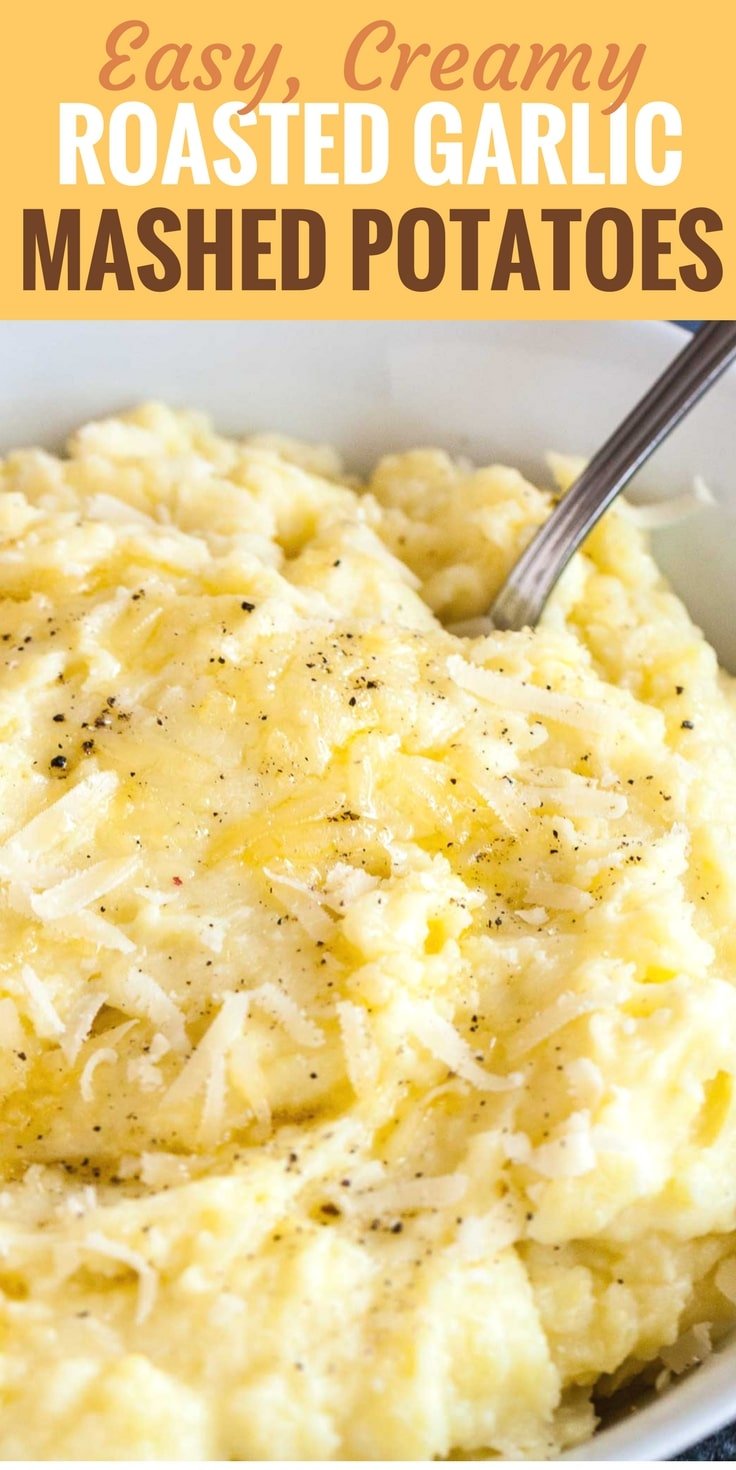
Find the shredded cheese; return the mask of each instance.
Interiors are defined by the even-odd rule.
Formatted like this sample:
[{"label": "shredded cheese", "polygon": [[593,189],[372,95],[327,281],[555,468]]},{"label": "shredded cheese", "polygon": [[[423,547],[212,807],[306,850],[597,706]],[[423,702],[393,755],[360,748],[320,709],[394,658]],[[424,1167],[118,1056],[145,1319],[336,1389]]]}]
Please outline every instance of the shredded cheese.
[{"label": "shredded cheese", "polygon": [[507,1050],[512,1057],[519,1057],[548,1040],[572,1022],[597,1010],[605,1010],[620,998],[621,993],[618,987],[608,986],[591,993],[564,992],[548,1007],[517,1028],[507,1044]]},{"label": "shredded cheese", "polygon": [[161,1029],[175,1050],[181,1052],[188,1051],[188,1039],[181,1009],[151,975],[138,967],[132,967],[118,982],[117,987],[110,989],[110,996],[123,1008],[136,1016],[145,1016]]},{"label": "shredded cheese", "polygon": [[573,726],[592,733],[604,734],[618,717],[618,709],[584,698],[564,695],[469,663],[458,655],[451,655],[447,661],[448,672],[457,686],[503,709],[515,710]]},{"label": "shredded cheese", "polygon": [[73,845],[79,845],[89,825],[101,816],[118,785],[118,775],[109,771],[98,771],[89,775],[55,801],[45,807],[0,847],[0,875],[10,878],[33,876],[35,862],[43,860],[48,851],[67,839],[71,839]]},{"label": "shredded cheese", "polygon": [[324,1031],[306,1015],[305,1011],[297,1005],[289,995],[275,984],[265,983],[250,992],[250,1003],[258,1006],[281,1025],[298,1045],[314,1048],[322,1046],[325,1040]]},{"label": "shredded cheese", "polygon": [[591,1172],[595,1167],[597,1159],[590,1122],[590,1116],[586,1111],[570,1114],[565,1126],[556,1137],[534,1149],[529,1158],[530,1167],[537,1173],[549,1179],[576,1178]]},{"label": "shredded cheese", "polygon": [[376,1083],[380,1069],[380,1053],[370,1034],[368,1019],[364,1008],[349,1001],[342,1001],[337,1003],[337,1009],[349,1080],[357,1096],[361,1097]]},{"label": "shredded cheese", "polygon": [[34,894],[31,901],[34,912],[43,920],[53,920],[78,914],[90,904],[104,897],[129,879],[138,867],[139,861],[137,855],[131,858],[104,860],[70,876],[42,893]]},{"label": "shredded cheese", "polygon": [[154,1306],[158,1285],[158,1274],[142,1254],[119,1241],[111,1240],[101,1232],[95,1231],[87,1234],[84,1239],[84,1246],[88,1250],[131,1269],[138,1275],[138,1295],[135,1316],[136,1325],[142,1325],[150,1315]]},{"label": "shredded cheese", "polygon": [[94,1098],[94,1076],[98,1066],[102,1064],[115,1065],[119,1059],[117,1045],[139,1024],[134,1020],[128,1020],[113,1028],[106,1031],[85,1062],[79,1077],[80,1094],[85,1102],[92,1102]]},{"label": "shredded cheese", "polygon": [[19,978],[21,991],[26,995],[31,1020],[38,1035],[45,1039],[55,1039],[64,1034],[64,1024],[59,1015],[44,983],[29,964],[24,964],[21,969]]},{"label": "shredded cheese", "polygon": [[69,1065],[74,1065],[98,1013],[105,1003],[106,997],[100,993],[94,993],[90,995],[82,995],[66,1021],[64,1032],[60,1040],[61,1048]]},{"label": "shredded cheese", "polygon": [[83,1100],[87,1103],[91,1103],[94,1099],[94,1077],[99,1065],[114,1064],[118,1061],[118,1051],[113,1047],[103,1045],[97,1048],[85,1063],[80,1076],[80,1090]]},{"label": "shredded cheese", "polygon": [[69,938],[82,940],[94,946],[124,954],[133,954],[137,946],[123,931],[119,926],[114,925],[99,914],[83,910],[75,914],[56,921],[58,931]]},{"label": "shredded cheese", "polygon": [[433,1056],[453,1072],[479,1090],[488,1092],[513,1090],[521,1084],[522,1076],[513,1073],[506,1077],[497,1076],[486,1071],[474,1058],[469,1046],[453,1024],[441,1016],[430,1002],[414,1001],[408,1014],[408,1024],[412,1032]]},{"label": "shredded cheese", "polygon": [[565,910],[581,915],[593,906],[594,900],[591,894],[571,884],[563,883],[547,879],[537,878],[530,883],[527,889],[527,898],[531,905],[540,905],[547,909]]},{"label": "shredded cheese", "polygon": [[308,885],[288,873],[265,868],[264,875],[276,890],[281,901],[286,903],[289,912],[296,918],[310,938],[319,943],[326,943],[333,933],[334,923],[325,911],[325,896],[318,894]]},{"label": "shredded cheese", "polygon": [[[169,1107],[175,1106],[207,1088],[212,1075],[223,1062],[231,1047],[240,1035],[249,1008],[250,1000],[248,993],[229,992],[223,998],[219,1011],[195,1049],[168,1090],[165,1101]],[[214,1106],[211,1094],[210,1107]]]},{"label": "shredded cheese", "polygon": [[362,1191],[356,1198],[356,1206],[366,1213],[377,1215],[385,1214],[400,1215],[423,1210],[439,1210],[456,1206],[464,1199],[468,1185],[467,1176],[459,1174],[404,1180],[388,1185]]}]

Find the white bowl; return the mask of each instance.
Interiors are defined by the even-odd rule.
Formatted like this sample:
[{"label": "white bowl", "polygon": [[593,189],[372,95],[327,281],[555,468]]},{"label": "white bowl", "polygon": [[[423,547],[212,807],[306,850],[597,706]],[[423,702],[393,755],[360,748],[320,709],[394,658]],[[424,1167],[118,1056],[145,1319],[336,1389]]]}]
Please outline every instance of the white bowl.
[{"label": "white bowl", "polygon": [[[350,466],[361,468],[387,449],[432,443],[480,460],[506,460],[545,478],[544,451],[590,453],[686,339],[678,327],[651,323],[206,323],[2,323],[0,327],[0,450],[40,443],[55,448],[81,422],[152,397],[208,410],[224,431],[276,430],[340,445]],[[736,511],[736,371],[730,373],[661,449],[636,483],[648,494],[682,492],[700,472],[721,504],[656,535],[658,559],[727,666],[736,671],[736,555],[733,548]],[[736,1342],[659,1399],[598,1436],[570,1458],[607,1460],[664,1459],[683,1451],[736,1416]]]}]

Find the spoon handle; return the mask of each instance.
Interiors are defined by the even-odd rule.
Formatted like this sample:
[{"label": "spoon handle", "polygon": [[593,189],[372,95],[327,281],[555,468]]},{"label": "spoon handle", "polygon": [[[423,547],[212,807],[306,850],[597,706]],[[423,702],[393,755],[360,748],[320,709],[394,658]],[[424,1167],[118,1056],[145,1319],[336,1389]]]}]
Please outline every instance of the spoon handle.
[{"label": "spoon handle", "polygon": [[535,625],[554,586],[567,563],[610,504],[657,447],[703,395],[736,356],[736,322],[712,322],[701,327],[594,456],[521,555],[491,608],[490,618],[495,628],[513,630]]}]

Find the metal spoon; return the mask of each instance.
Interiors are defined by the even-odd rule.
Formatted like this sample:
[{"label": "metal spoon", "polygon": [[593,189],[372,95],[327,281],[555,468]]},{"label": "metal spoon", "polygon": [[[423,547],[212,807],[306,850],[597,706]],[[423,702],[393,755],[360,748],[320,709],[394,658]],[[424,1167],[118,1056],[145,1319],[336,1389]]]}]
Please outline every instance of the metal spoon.
[{"label": "metal spoon", "polygon": [[615,498],[675,426],[685,417],[736,356],[736,322],[713,322],[702,326],[598,451],[519,558],[489,611],[489,620],[495,629],[514,630],[535,626],[549,596],[569,560]]}]

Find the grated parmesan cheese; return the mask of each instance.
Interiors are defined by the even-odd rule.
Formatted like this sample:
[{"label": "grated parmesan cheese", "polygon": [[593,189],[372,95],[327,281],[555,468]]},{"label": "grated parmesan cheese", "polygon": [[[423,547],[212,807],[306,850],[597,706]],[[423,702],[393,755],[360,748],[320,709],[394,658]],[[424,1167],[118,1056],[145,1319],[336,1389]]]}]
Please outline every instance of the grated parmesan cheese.
[{"label": "grated parmesan cheese", "polygon": [[349,1001],[337,1002],[337,1010],[345,1056],[348,1078],[357,1096],[361,1097],[376,1083],[380,1069],[380,1053],[370,1034],[368,1020],[364,1008]]},{"label": "grated parmesan cheese", "polygon": [[158,1274],[142,1254],[134,1250],[118,1240],[111,1240],[101,1232],[96,1231],[86,1234],[83,1242],[85,1249],[115,1262],[126,1266],[135,1272],[138,1278],[138,1296],[135,1317],[136,1325],[142,1325],[150,1315],[155,1303],[158,1287]]},{"label": "grated parmesan cheese", "polygon": [[27,999],[30,1019],[37,1034],[44,1039],[55,1039],[64,1034],[64,1024],[59,1015],[44,983],[30,965],[26,964],[20,969],[19,988]]},{"label": "grated parmesan cheese", "polygon": [[593,733],[604,734],[610,727],[612,722],[620,718],[618,708],[588,699],[564,695],[469,663],[457,654],[447,658],[448,673],[457,686],[505,710],[515,710],[566,724]]},{"label": "grated parmesan cheese", "polygon": [[99,1065],[114,1064],[118,1061],[118,1051],[113,1047],[103,1045],[97,1048],[87,1060],[80,1075],[80,1091],[84,1102],[91,1103],[94,1099],[94,1077]]},{"label": "grated parmesan cheese", "polygon": [[551,772],[526,772],[523,784],[517,783],[516,787],[517,793],[526,804],[532,807],[544,805],[575,818],[596,818],[602,820],[614,821],[623,817],[629,806],[625,795],[604,790],[597,783],[578,778],[572,773],[564,773],[554,780]]},{"label": "grated parmesan cheese", "polygon": [[334,922],[325,911],[325,896],[317,894],[305,883],[285,872],[264,868],[264,875],[277,891],[281,901],[286,903],[288,911],[294,916],[311,939],[320,943],[325,943],[331,938],[334,928]]},{"label": "grated parmesan cheese", "polygon": [[533,905],[540,905],[547,909],[564,910],[581,915],[593,906],[594,900],[591,894],[574,885],[536,877],[527,887],[527,899]]},{"label": "grated parmesan cheese", "polygon": [[128,955],[135,951],[136,945],[121,929],[98,914],[83,910],[77,913],[56,921],[55,926],[59,933],[71,939],[78,939],[97,947]]},{"label": "grated parmesan cheese", "polygon": [[331,907],[345,909],[358,898],[378,887],[378,879],[361,868],[340,862],[336,864],[329,870],[325,883],[325,896]]},{"label": "grated parmesan cheese", "polygon": [[[609,986],[591,994],[567,992],[562,994],[548,1007],[525,1023],[516,1028],[514,1033],[507,1043],[507,1052],[514,1058],[522,1056],[535,1047],[545,1042],[575,1020],[597,1010],[604,1010],[618,1000],[622,994],[619,987]],[[580,1058],[586,1064],[588,1059]]]},{"label": "grated parmesan cheese", "polygon": [[123,1009],[136,1016],[148,1017],[163,1032],[173,1049],[181,1053],[188,1050],[189,1044],[182,1012],[178,1006],[152,976],[138,967],[132,967],[124,977],[120,976],[110,990],[110,998]]},{"label": "grated parmesan cheese", "polygon": [[82,1047],[89,1034],[95,1018],[106,1001],[106,997],[100,993],[89,995],[83,994],[67,1018],[60,1044],[67,1062],[71,1067],[75,1064]]},{"label": "grated parmesan cheese", "polygon": [[464,1217],[457,1231],[455,1252],[463,1261],[483,1263],[493,1258],[501,1251],[510,1248],[519,1237],[519,1226],[513,1212],[499,1205],[482,1215],[472,1214]]},{"label": "grated parmesan cheese", "polygon": [[365,1213],[373,1215],[400,1215],[426,1210],[440,1210],[453,1207],[462,1201],[467,1191],[468,1181],[466,1176],[458,1174],[406,1180],[361,1191],[355,1198],[355,1206]]},{"label": "grated parmesan cheese", "polygon": [[298,1045],[314,1048],[322,1046],[325,1040],[324,1031],[308,1017],[305,1011],[295,1003],[293,999],[275,984],[265,983],[250,992],[250,1003],[258,1006],[281,1025]]},{"label": "grated parmesan cheese", "polygon": [[538,927],[544,924],[548,921],[548,913],[546,909],[540,906],[524,909],[518,909],[514,911],[516,917],[532,927]]},{"label": "grated parmesan cheese", "polygon": [[134,1020],[129,1020],[105,1032],[102,1039],[87,1059],[80,1075],[79,1084],[82,1097],[85,1102],[92,1102],[94,1098],[94,1076],[98,1066],[102,1064],[116,1064],[119,1058],[116,1045],[139,1024]]},{"label": "grated parmesan cheese", "polygon": [[250,1037],[242,1034],[234,1043],[231,1049],[230,1070],[234,1084],[246,1100],[257,1125],[265,1133],[270,1131],[272,1118],[266,1079],[257,1057],[255,1048]]},{"label": "grated parmesan cheese", "polygon": [[220,1009],[199,1043],[168,1090],[165,1099],[167,1106],[172,1107],[190,1098],[206,1088],[213,1073],[224,1060],[233,1044],[240,1035],[250,1005],[250,996],[246,993],[229,992],[223,998]]},{"label": "grated parmesan cheese", "polygon": [[486,1071],[474,1058],[470,1048],[452,1023],[441,1016],[430,1002],[415,1001],[408,1012],[407,1021],[410,1030],[432,1055],[450,1070],[479,1090],[504,1092],[519,1087],[522,1079],[520,1074],[511,1074],[506,1077],[496,1076]]},{"label": "grated parmesan cheese", "polygon": [[53,920],[75,915],[114,890],[129,879],[139,866],[139,858],[135,856],[124,860],[104,860],[72,875],[42,893],[35,893],[31,899],[32,908],[41,920]]},{"label": "grated parmesan cheese", "polygon": [[114,772],[100,771],[91,774],[43,809],[0,847],[0,876],[23,880],[29,875],[32,879],[35,862],[42,862],[48,851],[70,838],[73,846],[78,846],[94,821],[104,814],[107,804],[118,787],[118,777]]},{"label": "grated parmesan cheese", "polygon": [[591,1172],[595,1167],[598,1158],[594,1146],[589,1113],[582,1111],[570,1115],[565,1126],[556,1137],[534,1149],[529,1158],[529,1165],[536,1172],[549,1179],[575,1178]]}]

